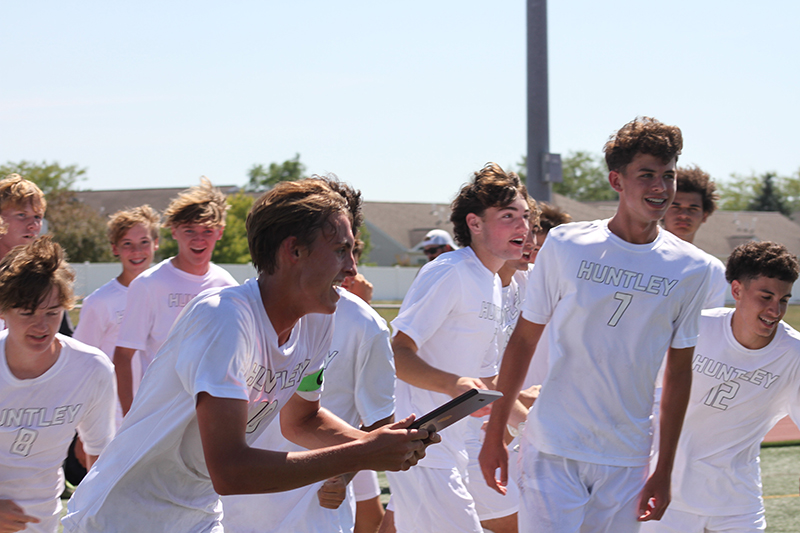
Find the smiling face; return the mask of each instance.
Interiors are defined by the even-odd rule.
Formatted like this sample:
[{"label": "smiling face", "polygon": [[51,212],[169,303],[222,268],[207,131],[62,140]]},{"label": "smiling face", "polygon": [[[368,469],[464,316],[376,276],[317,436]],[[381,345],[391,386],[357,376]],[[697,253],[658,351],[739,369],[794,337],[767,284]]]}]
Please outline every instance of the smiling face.
[{"label": "smiling face", "polygon": [[703,210],[703,201],[701,193],[697,192],[689,192],[677,191],[674,198],[663,219],[664,226],[667,230],[686,241],[692,243],[696,233],[700,227],[706,220],[708,216]]},{"label": "smiling face", "polygon": [[6,226],[6,233],[0,236],[0,257],[4,256],[14,247],[20,245],[28,244],[36,238],[41,230],[43,215],[41,211],[34,209],[32,204],[29,202],[23,205],[7,205],[0,213],[2,219]]},{"label": "smiling face", "polygon": [[506,262],[506,264],[515,270],[520,271],[527,271],[535,259],[535,252],[539,249],[537,234],[530,228],[524,243],[521,257],[518,259],[513,259]]},{"label": "smiling face", "polygon": [[147,269],[152,262],[154,254],[158,247],[158,242],[153,240],[150,230],[142,224],[136,224],[121,237],[116,243],[112,244],[112,250],[115,256],[118,256],[122,264],[123,271],[131,280]]},{"label": "smiling face", "polygon": [[732,328],[734,336],[738,342],[748,349],[759,349],[768,345],[774,337],[778,323],[785,315],[793,286],[791,282],[763,276],[741,282],[734,279],[731,284],[731,290],[736,303],[736,307],[732,320]]},{"label": "smiling face", "polygon": [[667,164],[651,154],[638,153],[622,171],[610,171],[609,180],[613,188],[619,193],[620,199],[618,214],[629,224],[634,224],[650,233],[657,234],[656,225],[659,220],[663,218],[675,195],[676,160],[672,159]]},{"label": "smiling face", "polygon": [[296,299],[303,302],[306,313],[321,313],[330,314],[335,312],[339,296],[336,287],[341,286],[346,277],[357,275],[356,262],[353,255],[353,249],[355,242],[350,221],[345,213],[340,212],[332,216],[310,245],[298,247],[295,267],[299,277],[300,291]]},{"label": "smiling face", "polygon": [[53,342],[60,326],[64,309],[59,301],[60,293],[57,288],[53,288],[35,310],[20,308],[13,308],[3,311],[1,315],[9,332],[7,340],[6,352],[16,356],[31,357],[53,355],[58,354],[58,346]]},{"label": "smiling face", "polygon": [[204,275],[207,271],[216,242],[221,239],[224,227],[200,224],[182,224],[172,228],[171,232],[178,245],[178,254],[173,260],[173,265],[181,270],[197,275]]}]

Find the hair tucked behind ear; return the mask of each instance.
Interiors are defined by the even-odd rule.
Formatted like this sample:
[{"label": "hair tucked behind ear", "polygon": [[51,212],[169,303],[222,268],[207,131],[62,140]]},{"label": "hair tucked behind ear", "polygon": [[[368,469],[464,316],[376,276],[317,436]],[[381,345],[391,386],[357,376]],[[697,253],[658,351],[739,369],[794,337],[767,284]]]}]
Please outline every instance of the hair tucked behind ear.
[{"label": "hair tucked behind ear", "polygon": [[66,309],[72,308],[74,304],[73,284],[75,279],[74,273],[66,261],[64,252],[61,246],[53,241],[50,236],[42,236],[30,244],[14,247],[0,262],[0,309],[5,310],[13,308],[37,309],[54,288],[59,292],[59,303]]}]

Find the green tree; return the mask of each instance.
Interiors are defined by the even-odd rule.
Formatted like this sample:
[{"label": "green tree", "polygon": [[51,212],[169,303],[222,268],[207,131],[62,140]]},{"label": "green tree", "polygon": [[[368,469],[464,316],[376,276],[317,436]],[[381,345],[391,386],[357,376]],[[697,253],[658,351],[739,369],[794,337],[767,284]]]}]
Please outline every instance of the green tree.
[{"label": "green tree", "polygon": [[64,191],[72,190],[78,181],[85,180],[87,169],[80,168],[76,165],[62,166],[55,162],[48,164],[45,160],[40,164],[22,160],[18,163],[9,162],[4,165],[0,166],[0,178],[4,177],[9,174],[16,173],[33,182],[48,196]]},{"label": "green tree", "polygon": [[755,175],[747,176],[732,174],[729,180],[716,182],[720,198],[718,204],[719,208],[723,210],[739,211],[747,209],[751,199],[755,197],[760,186],[759,180]]},{"label": "green tree", "polygon": [[[562,182],[553,184],[552,188],[553,192],[563,195],[578,201],[613,201],[618,199],[618,193],[611,188],[608,182],[608,175],[603,158],[585,151],[568,152],[562,159]],[[524,155],[518,166],[518,173],[524,181],[527,176],[527,159]]]},{"label": "green tree", "polygon": [[259,192],[268,190],[280,181],[292,181],[301,179],[305,177],[306,167],[300,161],[300,154],[298,153],[294,158],[286,160],[282,163],[272,163],[266,168],[260,164],[254,164],[248,172],[249,180],[245,190]]},{"label": "green tree", "polygon": [[247,215],[254,201],[252,196],[241,193],[228,196],[227,201],[231,208],[228,212],[226,219],[226,226],[221,239],[216,245],[211,259],[217,263],[226,263],[245,264],[251,261],[245,225]]},{"label": "green tree", "polygon": [[761,177],[760,186],[757,195],[751,199],[748,205],[748,210],[755,211],[776,211],[788,216],[791,212],[786,205],[780,187],[775,182],[776,174],[768,172]]}]

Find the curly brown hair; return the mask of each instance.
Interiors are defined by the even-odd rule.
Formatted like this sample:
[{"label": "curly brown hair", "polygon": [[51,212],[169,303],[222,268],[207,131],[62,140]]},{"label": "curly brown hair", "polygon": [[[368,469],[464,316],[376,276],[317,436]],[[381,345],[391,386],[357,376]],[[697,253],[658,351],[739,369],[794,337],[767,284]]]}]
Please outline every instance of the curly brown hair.
[{"label": "curly brown hair", "polygon": [[[475,172],[471,181],[463,186],[451,205],[451,215],[450,219],[454,226],[454,234],[456,242],[461,246],[465,247],[471,245],[471,235],[466,220],[468,214],[473,213],[482,217],[486,209],[492,207],[505,207],[510,204],[520,195],[527,200],[529,206],[536,207],[536,201],[528,197],[527,189],[515,172],[505,172],[498,164],[489,162],[479,171]],[[534,225],[534,218],[538,212],[534,213],[532,207],[531,224]]]},{"label": "curly brown hair", "polygon": [[47,235],[38,238],[30,244],[14,247],[0,262],[0,310],[19,308],[30,310],[36,310],[55,287],[59,292],[59,303],[66,309],[72,309],[75,300],[73,289],[75,274],[66,261],[64,251],[58,243],[53,242],[51,236]]},{"label": "curly brown hair", "polygon": [[346,213],[352,224],[352,232],[356,233],[361,222],[361,193],[336,179],[334,175],[324,177],[316,176],[296,181],[285,181],[278,184],[255,201],[246,219],[246,228],[249,248],[254,265],[258,273],[274,274],[277,268],[277,252],[282,242],[289,237],[296,237],[300,244],[310,245],[322,230],[331,224],[329,220],[332,215],[342,212]]},{"label": "curly brown hair", "polygon": [[701,194],[703,214],[710,215],[716,210],[716,201],[720,198],[716,191],[716,186],[710,175],[702,170],[696,165],[685,167],[677,167],[677,175],[676,190],[679,192],[695,192]]},{"label": "curly brown hair", "polygon": [[784,245],[770,241],[758,242],[752,241],[736,247],[728,259],[726,269],[726,280],[730,283],[735,280],[742,282],[751,280],[761,276],[778,279],[782,281],[793,283],[797,280],[800,269],[800,265],[796,256],[790,253]]},{"label": "curly brown hair", "polygon": [[622,172],[638,153],[649,154],[659,159],[665,164],[681,155],[683,141],[681,131],[678,127],[667,125],[651,117],[638,117],[625,125],[608,139],[603,149],[609,171]]}]

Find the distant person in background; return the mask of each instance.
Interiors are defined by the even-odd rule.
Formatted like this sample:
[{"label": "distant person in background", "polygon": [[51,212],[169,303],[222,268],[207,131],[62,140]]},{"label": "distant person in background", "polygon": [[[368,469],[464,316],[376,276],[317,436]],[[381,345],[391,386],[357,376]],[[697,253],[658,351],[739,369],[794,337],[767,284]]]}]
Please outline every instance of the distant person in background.
[{"label": "distant person in background", "polygon": [[760,445],[766,435],[779,420],[789,413],[796,424],[800,421],[800,333],[782,321],[800,270],[797,258],[782,245],[771,242],[750,242],[737,247],[728,259],[727,274],[736,309],[722,308],[702,311],[699,338],[693,363],[693,378],[690,399],[674,463],[671,504],[659,523],[651,522],[642,526],[642,533],[740,533],[765,531],[766,522],[759,462]]},{"label": "distant person in background", "polygon": [[87,463],[90,467],[114,435],[114,401],[116,394],[113,368],[107,357],[99,350],[57,333],[62,314],[74,304],[73,288],[74,274],[65,260],[62,248],[47,236],[14,248],[0,261],[0,313],[7,327],[0,335],[0,507],[0,531],[23,531],[37,533],[56,533],[61,509],[60,497],[65,487],[61,467],[77,429],[85,445]]},{"label": "distant person in background", "polygon": [[[198,294],[206,289],[238,285],[228,271],[210,262],[215,246],[222,236],[228,207],[225,195],[204,177],[200,184],[181,193],[171,201],[164,213],[165,219],[164,226],[169,228],[178,246],[178,253],[142,273],[130,284],[127,294],[125,314],[120,328],[113,358],[118,382],[118,392],[123,414],[127,414],[141,379],[183,308]],[[138,349],[138,358],[133,359]]]},{"label": "distant person in background", "polygon": [[[368,304],[371,303],[373,292],[373,285],[360,272],[354,276],[348,276],[341,285],[350,292],[358,296]],[[358,264],[361,259],[365,245],[364,241],[358,239],[354,248],[353,254]]]},{"label": "distant person in background", "polygon": [[[716,192],[716,186],[709,175],[696,166],[677,167],[676,195],[662,221],[665,228],[683,240],[693,244],[697,233],[701,226],[716,209],[716,202],[719,198]],[[724,306],[726,295],[729,287],[725,277],[725,266],[723,262],[711,255],[704,252],[711,262],[712,274],[712,284],[710,288],[705,308],[711,308]]]},{"label": "distant person in background", "polygon": [[452,237],[447,231],[439,229],[433,229],[428,232],[425,237],[414,249],[419,250],[425,254],[429,261],[432,261],[442,254],[454,250],[458,248],[455,243]]},{"label": "distant person in background", "polygon": [[560,208],[554,205],[543,202],[539,202],[541,210],[539,227],[535,230],[536,243],[529,262],[533,264],[539,251],[543,245],[550,230],[560,225],[567,223],[572,222],[572,217]]},{"label": "distant person in background", "polygon": [[[148,205],[116,212],[108,218],[108,237],[114,256],[119,258],[123,271],[83,300],[79,322],[73,337],[83,342],[101,349],[113,361],[114,354],[120,325],[124,316],[128,288],[133,279],[150,267],[159,241],[160,218],[157,212]],[[121,406],[117,400],[117,428],[123,419]]]}]

